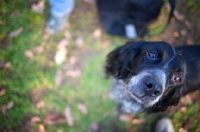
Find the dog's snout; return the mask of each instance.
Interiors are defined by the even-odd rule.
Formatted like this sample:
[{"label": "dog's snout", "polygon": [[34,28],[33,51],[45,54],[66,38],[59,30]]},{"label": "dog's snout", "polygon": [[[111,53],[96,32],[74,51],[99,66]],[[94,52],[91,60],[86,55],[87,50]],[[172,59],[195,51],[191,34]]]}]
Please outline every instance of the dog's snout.
[{"label": "dog's snout", "polygon": [[162,93],[161,89],[162,91],[161,87],[161,86],[162,85],[158,84],[159,83],[154,80],[149,80],[145,82],[145,91],[146,95],[151,96],[158,96]]}]

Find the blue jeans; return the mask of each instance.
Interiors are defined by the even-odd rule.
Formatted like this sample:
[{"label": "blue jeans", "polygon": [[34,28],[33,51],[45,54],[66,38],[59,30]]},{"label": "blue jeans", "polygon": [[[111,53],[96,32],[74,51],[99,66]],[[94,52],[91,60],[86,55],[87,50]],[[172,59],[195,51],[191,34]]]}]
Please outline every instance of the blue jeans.
[{"label": "blue jeans", "polygon": [[58,17],[61,17],[65,15],[69,15],[73,9],[74,7],[74,0],[49,0],[51,9],[50,10],[51,15]]}]

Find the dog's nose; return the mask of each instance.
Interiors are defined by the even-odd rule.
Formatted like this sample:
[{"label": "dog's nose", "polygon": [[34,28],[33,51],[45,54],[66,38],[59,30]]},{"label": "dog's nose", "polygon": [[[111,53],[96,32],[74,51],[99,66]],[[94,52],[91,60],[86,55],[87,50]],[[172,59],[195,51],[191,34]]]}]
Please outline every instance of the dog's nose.
[{"label": "dog's nose", "polygon": [[154,80],[149,80],[145,82],[145,91],[146,95],[153,96],[153,97],[158,96],[162,93],[161,85],[159,84]]}]

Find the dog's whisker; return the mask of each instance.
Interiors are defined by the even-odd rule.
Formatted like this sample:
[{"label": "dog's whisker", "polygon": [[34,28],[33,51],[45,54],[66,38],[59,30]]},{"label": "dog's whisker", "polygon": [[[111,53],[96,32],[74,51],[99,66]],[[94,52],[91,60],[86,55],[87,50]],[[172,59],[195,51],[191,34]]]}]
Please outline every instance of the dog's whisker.
[{"label": "dog's whisker", "polygon": [[132,70],[128,68],[123,65],[121,66],[126,69],[131,72],[132,72]]}]

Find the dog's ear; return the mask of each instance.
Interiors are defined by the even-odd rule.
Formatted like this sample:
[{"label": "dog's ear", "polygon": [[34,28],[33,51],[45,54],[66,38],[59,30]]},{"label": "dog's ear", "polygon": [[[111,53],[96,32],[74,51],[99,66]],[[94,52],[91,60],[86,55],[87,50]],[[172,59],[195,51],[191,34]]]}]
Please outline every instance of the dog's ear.
[{"label": "dog's ear", "polygon": [[139,53],[142,46],[143,46],[148,42],[142,41],[133,42],[135,41],[129,41],[131,42],[128,42],[124,45],[117,48],[108,54],[106,62],[105,71],[107,77],[110,76],[112,76],[118,79],[123,79],[127,78],[127,77],[131,71],[131,65],[132,63]]},{"label": "dog's ear", "polygon": [[185,88],[183,87],[185,86],[181,85],[177,87],[172,89],[172,90],[168,92],[168,94],[161,98],[159,102],[158,102],[153,106],[149,108],[146,110],[148,113],[152,113],[162,111],[164,111],[172,107],[172,106],[176,106],[179,102],[179,101],[182,96],[182,90]]}]

